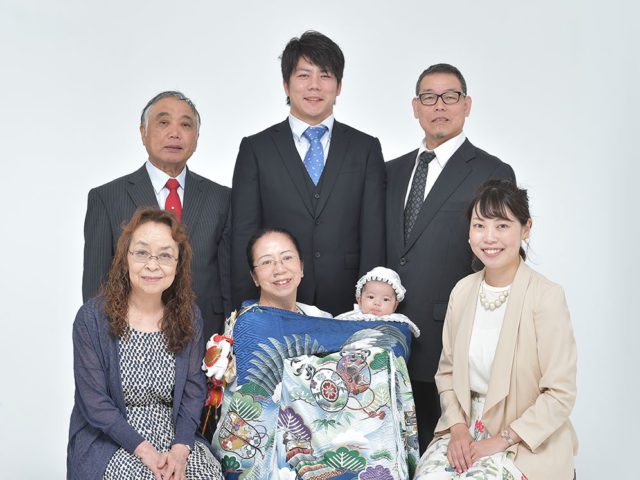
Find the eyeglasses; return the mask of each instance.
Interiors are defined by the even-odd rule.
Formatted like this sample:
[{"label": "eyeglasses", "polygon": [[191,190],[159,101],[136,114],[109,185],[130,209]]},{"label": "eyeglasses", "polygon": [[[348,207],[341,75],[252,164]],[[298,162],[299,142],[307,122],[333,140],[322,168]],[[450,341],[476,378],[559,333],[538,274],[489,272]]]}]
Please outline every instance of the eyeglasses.
[{"label": "eyeglasses", "polygon": [[135,251],[129,251],[129,254],[133,256],[134,260],[138,263],[148,263],[150,260],[155,259],[159,265],[166,266],[173,266],[179,259],[167,253],[162,253],[158,255],[151,255],[148,251],[144,250],[137,250]]},{"label": "eyeglasses", "polygon": [[300,258],[294,255],[284,255],[280,260],[270,259],[266,259],[253,266],[255,270],[263,270],[274,269],[278,263],[281,263],[285,268],[295,266],[299,262]]},{"label": "eyeglasses", "polygon": [[421,103],[425,106],[432,106],[436,104],[439,98],[441,98],[444,104],[449,105],[458,103],[461,97],[462,96],[466,97],[465,93],[457,91],[448,91],[441,94],[429,93],[422,93],[417,95],[417,97]]}]

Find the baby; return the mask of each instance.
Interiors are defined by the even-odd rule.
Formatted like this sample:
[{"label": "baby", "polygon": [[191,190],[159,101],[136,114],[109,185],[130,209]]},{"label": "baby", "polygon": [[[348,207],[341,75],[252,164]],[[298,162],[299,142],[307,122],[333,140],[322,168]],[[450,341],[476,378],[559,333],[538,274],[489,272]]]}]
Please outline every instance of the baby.
[{"label": "baby", "polygon": [[404,298],[406,291],[402,284],[399,276],[394,270],[380,266],[373,269],[359,279],[356,285],[356,303],[353,310],[339,315],[335,319],[349,319],[372,320],[385,316],[384,320],[398,321],[409,324],[415,335],[419,337],[419,329],[406,316],[395,312],[399,304]]},{"label": "baby", "polygon": [[399,313],[395,313],[399,303],[403,301],[406,291],[402,285],[399,275],[393,270],[385,267],[377,266],[360,278],[356,285],[356,303],[353,310],[339,315],[335,319],[346,320],[386,321],[406,323],[416,338],[421,334],[419,328],[404,315]]}]

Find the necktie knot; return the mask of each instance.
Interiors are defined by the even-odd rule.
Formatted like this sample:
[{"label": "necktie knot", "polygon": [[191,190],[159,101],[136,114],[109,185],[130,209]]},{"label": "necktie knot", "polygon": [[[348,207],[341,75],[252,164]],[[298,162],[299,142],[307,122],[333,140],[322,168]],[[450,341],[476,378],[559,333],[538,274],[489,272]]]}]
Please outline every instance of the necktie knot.
[{"label": "necktie knot", "polygon": [[309,127],[303,132],[303,136],[311,142],[316,141],[323,137],[328,130],[327,126],[321,125],[319,126]]},{"label": "necktie knot", "polygon": [[435,153],[431,151],[425,151],[420,154],[420,159],[419,157],[420,162],[424,162],[428,164],[436,157]]},{"label": "necktie knot", "polygon": [[178,181],[178,180],[171,178],[166,182],[166,187],[171,191],[177,191],[177,190],[180,185]]}]

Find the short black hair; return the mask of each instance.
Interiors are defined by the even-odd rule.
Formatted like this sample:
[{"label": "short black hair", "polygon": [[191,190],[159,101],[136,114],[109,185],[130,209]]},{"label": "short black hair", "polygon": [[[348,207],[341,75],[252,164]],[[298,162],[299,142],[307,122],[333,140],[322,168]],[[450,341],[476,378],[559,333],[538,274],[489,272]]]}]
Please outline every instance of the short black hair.
[{"label": "short black hair", "polygon": [[433,74],[439,73],[443,73],[455,75],[458,79],[461,85],[462,93],[467,94],[467,87],[466,82],[463,76],[460,71],[456,67],[449,64],[442,63],[432,65],[422,72],[417,81],[416,86],[416,95],[420,94],[420,84],[423,78],[428,75]]},{"label": "short black hair", "polygon": [[338,85],[340,84],[343,76],[344,66],[345,62],[343,53],[339,46],[328,37],[316,31],[308,30],[299,37],[292,38],[287,44],[280,58],[282,74],[284,82],[288,85],[291,76],[300,58],[303,57],[311,63],[329,72],[336,77]]}]

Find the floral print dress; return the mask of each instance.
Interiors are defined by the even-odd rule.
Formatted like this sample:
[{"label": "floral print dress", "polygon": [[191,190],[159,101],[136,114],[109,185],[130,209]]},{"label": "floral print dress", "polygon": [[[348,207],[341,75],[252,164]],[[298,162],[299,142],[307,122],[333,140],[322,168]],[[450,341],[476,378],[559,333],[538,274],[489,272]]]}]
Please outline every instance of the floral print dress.
[{"label": "floral print dress", "polygon": [[[423,454],[417,467],[416,474],[413,480],[446,480],[453,479],[498,480],[527,480],[525,475],[520,472],[513,462],[514,452],[507,451],[499,452],[490,456],[482,458],[475,462],[470,469],[458,475],[449,463],[447,453],[450,438],[441,438],[432,444]],[[484,426],[481,417],[483,411],[485,396],[472,395],[471,414],[472,419],[469,431],[475,441],[491,438]]]}]

